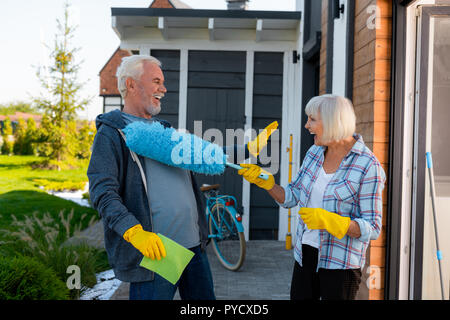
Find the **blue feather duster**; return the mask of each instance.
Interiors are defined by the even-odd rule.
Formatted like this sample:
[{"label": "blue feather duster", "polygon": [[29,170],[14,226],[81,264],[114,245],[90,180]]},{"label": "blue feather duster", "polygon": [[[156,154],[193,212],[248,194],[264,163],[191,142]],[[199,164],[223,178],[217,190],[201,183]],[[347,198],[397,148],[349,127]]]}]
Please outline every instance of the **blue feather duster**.
[{"label": "blue feather duster", "polygon": [[179,132],[172,128],[166,128],[157,121],[149,123],[136,121],[127,125],[123,130],[128,148],[138,154],[166,164],[171,166],[178,167],[200,173],[210,175],[218,175],[224,172],[227,161],[227,156],[221,147],[215,144],[203,140],[192,134]]}]

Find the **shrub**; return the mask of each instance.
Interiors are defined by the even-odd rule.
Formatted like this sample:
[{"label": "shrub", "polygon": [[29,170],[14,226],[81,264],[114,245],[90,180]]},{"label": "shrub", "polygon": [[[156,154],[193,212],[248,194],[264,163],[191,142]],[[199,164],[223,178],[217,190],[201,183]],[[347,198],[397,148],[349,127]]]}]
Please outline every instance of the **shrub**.
[{"label": "shrub", "polygon": [[68,290],[66,284],[57,277],[52,270],[32,257],[19,256],[12,259],[4,257],[0,257],[0,300],[62,300],[68,298]]},{"label": "shrub", "polygon": [[[79,267],[81,272],[81,280],[82,288],[70,290],[69,298],[74,299],[79,297],[80,293],[88,287],[91,287],[96,284],[96,278],[95,273],[106,270],[109,265],[106,261],[106,257],[103,250],[95,248],[84,243],[78,244],[69,244],[68,241],[73,235],[80,231],[84,218],[83,216],[78,224],[73,222],[73,211],[65,217],[62,211],[59,215],[60,221],[56,220],[47,213],[40,217],[34,214],[30,217],[26,217],[24,221],[19,221],[13,216],[13,225],[18,230],[13,232],[5,230],[1,230],[7,235],[7,245],[0,250],[0,254],[11,256],[16,252],[21,252],[23,255],[35,258],[38,261],[51,268],[56,277],[62,281],[66,281],[68,276],[67,269],[70,265],[75,265]],[[89,223],[89,226],[93,223],[92,219]]]},{"label": "shrub", "polygon": [[88,200],[89,205],[92,207],[92,203],[90,198],[90,194],[89,191],[82,194],[82,199],[84,199]]}]

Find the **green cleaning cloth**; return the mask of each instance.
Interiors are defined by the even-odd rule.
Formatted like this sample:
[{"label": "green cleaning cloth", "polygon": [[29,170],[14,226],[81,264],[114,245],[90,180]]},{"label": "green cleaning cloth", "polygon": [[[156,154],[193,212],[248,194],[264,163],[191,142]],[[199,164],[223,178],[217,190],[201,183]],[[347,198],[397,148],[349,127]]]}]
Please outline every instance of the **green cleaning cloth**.
[{"label": "green cleaning cloth", "polygon": [[192,251],[187,249],[176,242],[158,233],[157,235],[159,236],[163,244],[166,251],[166,256],[160,260],[153,260],[144,256],[140,264],[143,267],[155,272],[173,284],[176,284],[184,270],[187,265],[195,254]]}]

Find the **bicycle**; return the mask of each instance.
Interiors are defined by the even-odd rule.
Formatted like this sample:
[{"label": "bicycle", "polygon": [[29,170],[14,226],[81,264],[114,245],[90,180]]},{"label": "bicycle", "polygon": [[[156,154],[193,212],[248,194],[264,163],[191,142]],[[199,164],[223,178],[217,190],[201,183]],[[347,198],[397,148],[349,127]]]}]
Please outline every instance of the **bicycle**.
[{"label": "bicycle", "polygon": [[218,184],[214,185],[203,185],[200,189],[204,194],[207,200],[206,207],[206,215],[209,231],[208,237],[212,240],[213,248],[215,253],[223,267],[231,271],[237,271],[243,265],[246,252],[246,245],[244,233],[244,229],[242,223],[242,216],[238,211],[236,206],[237,202],[234,196],[226,195],[220,195],[218,190],[221,186]]}]

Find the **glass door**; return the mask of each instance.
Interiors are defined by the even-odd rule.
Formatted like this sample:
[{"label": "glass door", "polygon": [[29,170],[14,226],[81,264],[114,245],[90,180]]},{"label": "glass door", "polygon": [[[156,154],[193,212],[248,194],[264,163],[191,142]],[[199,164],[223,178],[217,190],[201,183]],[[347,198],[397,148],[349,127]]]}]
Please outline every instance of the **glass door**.
[{"label": "glass door", "polygon": [[[412,243],[414,244],[411,264],[412,268],[411,277],[413,293],[412,299],[441,299],[441,274],[439,268],[436,242],[439,241],[439,245],[442,256],[441,262],[443,290],[445,299],[449,299],[450,265],[450,116],[450,7],[440,6],[422,6],[420,10],[417,38],[417,55],[414,150],[413,207]],[[436,227],[434,220],[430,179],[426,159],[426,152],[431,152],[433,162],[435,199]],[[436,241],[436,231],[439,237]]]}]

